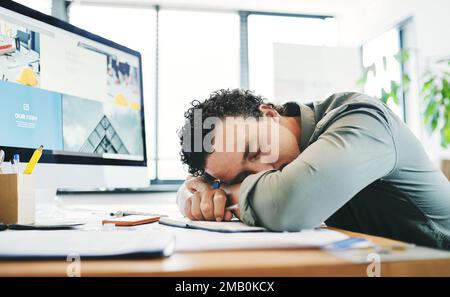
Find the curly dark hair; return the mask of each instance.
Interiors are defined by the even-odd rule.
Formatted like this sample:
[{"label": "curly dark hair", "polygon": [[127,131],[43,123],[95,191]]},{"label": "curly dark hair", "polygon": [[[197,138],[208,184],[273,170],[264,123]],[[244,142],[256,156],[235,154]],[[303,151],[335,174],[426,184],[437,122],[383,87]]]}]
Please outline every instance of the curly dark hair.
[{"label": "curly dark hair", "polygon": [[[197,100],[193,100],[190,107],[184,114],[185,120],[185,124],[178,132],[178,134],[182,148],[180,154],[182,163],[188,166],[188,172],[194,176],[203,176],[208,178],[204,170],[206,158],[210,153],[202,147],[200,151],[196,151],[191,147],[187,150],[185,150],[186,141],[190,141],[188,146],[193,146],[195,133],[202,133],[196,135],[202,135],[202,143],[205,136],[214,129],[214,126],[210,129],[202,127],[206,118],[211,117],[223,118],[228,117],[241,117],[245,118],[252,117],[260,117],[264,114],[258,109],[261,104],[269,104],[282,115],[284,115],[284,107],[269,103],[262,96],[256,95],[251,91],[240,89],[222,89],[212,93],[209,98],[201,102]],[[201,109],[202,113],[201,122],[194,120],[194,112]],[[184,139],[189,136],[191,139]]]}]

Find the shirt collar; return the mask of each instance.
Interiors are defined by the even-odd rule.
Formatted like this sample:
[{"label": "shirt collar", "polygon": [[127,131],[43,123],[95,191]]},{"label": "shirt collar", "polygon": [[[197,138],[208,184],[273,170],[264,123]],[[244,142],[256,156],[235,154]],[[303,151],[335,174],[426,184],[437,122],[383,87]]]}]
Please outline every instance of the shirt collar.
[{"label": "shirt collar", "polygon": [[307,147],[309,145],[309,141],[315,129],[316,125],[315,116],[314,112],[312,108],[304,104],[298,103],[299,107],[300,107],[301,121],[301,132],[300,147],[301,151],[304,151]]}]

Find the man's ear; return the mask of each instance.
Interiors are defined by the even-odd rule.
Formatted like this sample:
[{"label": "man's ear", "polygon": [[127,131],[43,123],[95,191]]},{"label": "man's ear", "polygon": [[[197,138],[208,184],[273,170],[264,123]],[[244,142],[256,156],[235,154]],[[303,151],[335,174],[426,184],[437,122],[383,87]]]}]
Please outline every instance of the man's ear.
[{"label": "man's ear", "polygon": [[272,105],[268,104],[262,104],[259,106],[259,110],[263,113],[263,116],[268,117],[280,117],[280,114],[274,109]]}]

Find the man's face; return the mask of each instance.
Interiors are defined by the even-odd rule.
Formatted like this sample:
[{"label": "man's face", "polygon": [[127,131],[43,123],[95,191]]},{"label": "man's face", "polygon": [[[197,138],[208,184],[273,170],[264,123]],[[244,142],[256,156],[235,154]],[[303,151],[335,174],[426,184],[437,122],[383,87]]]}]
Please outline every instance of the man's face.
[{"label": "man's face", "polygon": [[214,152],[207,157],[205,167],[206,173],[213,177],[221,180],[226,183],[231,184],[242,182],[246,176],[270,169],[280,169],[292,161],[300,154],[298,137],[284,122],[283,118],[279,116],[268,116],[256,119],[252,118],[248,119],[240,118],[227,118],[216,122],[214,132]]}]

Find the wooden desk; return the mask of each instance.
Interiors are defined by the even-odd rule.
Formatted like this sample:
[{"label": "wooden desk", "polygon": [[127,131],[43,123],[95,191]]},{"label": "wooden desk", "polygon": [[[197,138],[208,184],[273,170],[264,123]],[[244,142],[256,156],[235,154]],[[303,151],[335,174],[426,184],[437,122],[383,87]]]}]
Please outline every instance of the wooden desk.
[{"label": "wooden desk", "polygon": [[[149,260],[125,260],[81,261],[81,276],[236,276],[352,276],[366,276],[367,264],[356,264],[346,260],[338,258],[320,250],[278,250],[250,251],[201,252],[193,253],[175,253],[169,258]],[[381,276],[450,276],[450,258],[430,260],[387,262],[381,264]],[[65,276],[69,263],[64,261],[5,261],[0,263],[0,276]],[[356,233],[341,231],[353,236],[367,238],[380,245],[397,245],[401,243],[387,239]]]}]

